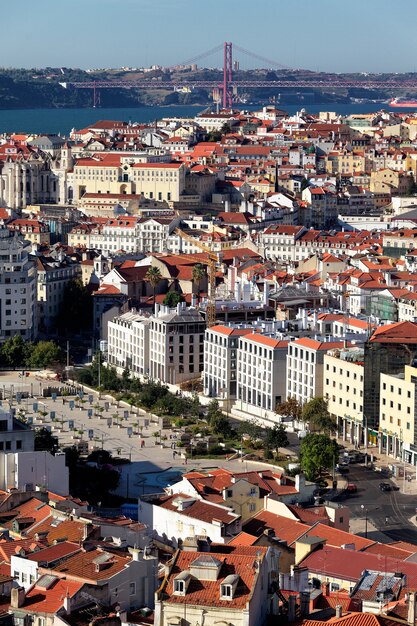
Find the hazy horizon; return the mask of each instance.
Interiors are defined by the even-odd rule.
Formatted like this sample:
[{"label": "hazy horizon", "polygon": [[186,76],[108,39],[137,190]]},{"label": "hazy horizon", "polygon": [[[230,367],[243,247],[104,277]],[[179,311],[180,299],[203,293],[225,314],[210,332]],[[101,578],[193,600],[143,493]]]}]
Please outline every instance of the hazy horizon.
[{"label": "hazy horizon", "polygon": [[[213,0],[204,4],[196,0],[61,0],[57,3],[50,0],[22,0],[18,2],[10,2],[2,17],[2,36],[0,42],[0,64],[3,68],[30,69],[46,67],[97,68],[148,67],[152,64],[166,66],[175,65],[196,57],[226,40],[289,67],[340,73],[352,72],[401,73],[417,71],[417,40],[414,33],[414,19],[417,8],[404,0],[397,0],[393,9],[392,0],[352,0],[348,3],[337,3],[333,0],[319,0],[313,5],[310,0],[264,0],[261,6],[249,0]],[[220,51],[215,55],[196,61],[200,67],[221,67],[223,55]],[[242,69],[269,65],[236,53]]]}]

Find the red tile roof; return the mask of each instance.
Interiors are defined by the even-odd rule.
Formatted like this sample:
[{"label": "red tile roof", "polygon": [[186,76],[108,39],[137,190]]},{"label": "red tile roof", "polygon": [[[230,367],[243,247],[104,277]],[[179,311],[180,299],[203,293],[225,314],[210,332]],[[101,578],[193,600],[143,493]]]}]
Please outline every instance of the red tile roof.
[{"label": "red tile roof", "polygon": [[379,343],[398,343],[417,344],[417,324],[409,321],[404,321],[381,326],[375,331],[370,339],[370,342]]},{"label": "red tile roof", "polygon": [[84,582],[73,581],[64,579],[58,579],[47,589],[37,587],[36,585],[26,593],[25,601],[22,607],[25,611],[32,613],[50,614],[54,614],[62,607],[66,596],[72,597],[83,587]]},{"label": "red tile roof", "polygon": [[95,549],[97,550],[79,552],[65,560],[53,568],[52,572],[58,575],[62,574],[69,580],[78,580],[95,583],[99,581],[107,580],[122,571],[131,560],[130,556],[126,557],[114,553],[108,554],[108,560],[97,569],[95,560],[102,557],[106,554],[104,550]]},{"label": "red tile roof", "polygon": [[163,496],[159,498],[155,498],[152,503],[162,508],[174,511],[178,511],[179,514],[192,518],[208,522],[208,523],[219,522],[226,524],[234,523],[241,516],[228,509],[203,500],[196,500],[191,504],[183,508],[183,510],[179,510],[175,503],[181,499],[190,500],[190,496],[183,494],[176,494],[168,496]]},{"label": "red tile roof", "polygon": [[41,542],[37,542],[32,539],[21,539],[13,541],[4,540],[0,541],[0,562],[10,563],[11,556],[15,556],[21,554],[27,554],[35,550],[40,549],[46,547]]},{"label": "red tile roof", "polygon": [[272,529],[274,532],[276,537],[290,544],[310,530],[310,526],[286,517],[281,516],[267,511],[262,511],[242,525],[243,529],[246,533],[259,536],[267,529]]},{"label": "red tile roof", "polygon": [[340,530],[321,523],[319,523],[307,532],[305,536],[314,536],[326,539],[326,545],[338,547],[349,544],[353,544],[355,550],[359,551],[371,546],[376,542],[351,533]]},{"label": "red tile roof", "polygon": [[43,549],[37,551],[27,556],[27,560],[38,562],[52,563],[53,562],[61,559],[77,552],[81,550],[80,545],[75,543],[63,541],[56,544]]},{"label": "red tile roof", "polygon": [[[186,605],[192,605],[200,607],[216,607],[226,609],[244,609],[251,600],[257,578],[257,571],[255,567],[256,555],[244,555],[232,552],[227,555],[216,553],[177,552],[175,562],[169,575],[160,588],[158,593],[164,593],[164,601],[171,604]],[[174,578],[183,571],[189,571],[194,560],[201,559],[214,559],[222,562],[218,580],[204,580],[192,578],[184,596],[174,594]],[[239,579],[233,599],[228,600],[220,600],[220,587],[223,580],[230,575],[238,575]],[[256,547],[259,552],[258,558],[263,561],[267,549]]]},{"label": "red tile roof", "polygon": [[238,546],[252,546],[257,540],[259,538],[243,531],[237,535],[230,541],[229,541],[227,545]]},{"label": "red tile roof", "polygon": [[[57,524],[55,517],[50,516],[41,523],[25,530],[25,535],[33,537],[36,535],[40,535],[45,538],[45,542],[49,545],[53,544],[54,541],[64,541],[78,543],[85,537],[86,523],[68,519],[64,519]],[[90,532],[93,528],[95,527],[90,527]]]}]

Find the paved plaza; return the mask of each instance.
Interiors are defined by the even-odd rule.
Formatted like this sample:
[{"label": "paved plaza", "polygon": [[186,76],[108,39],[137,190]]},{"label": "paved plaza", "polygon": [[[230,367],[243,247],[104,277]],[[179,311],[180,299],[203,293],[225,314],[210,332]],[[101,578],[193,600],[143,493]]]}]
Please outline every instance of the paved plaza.
[{"label": "paved plaza", "polygon": [[[48,378],[42,373],[32,372],[28,375],[15,371],[11,372],[0,372],[0,388],[3,398],[2,403],[5,408],[11,407],[35,427],[47,427],[59,440],[61,447],[76,445],[82,441],[88,442],[89,450],[103,448],[118,456],[132,460],[132,465],[122,466],[122,474],[118,492],[130,497],[146,492],[161,491],[163,486],[176,481],[182,472],[194,469],[208,470],[221,465],[233,471],[271,469],[271,465],[249,461],[209,459],[187,459],[176,445],[177,441],[172,430],[161,430],[158,417],[138,408],[116,401],[109,395],[101,394],[77,384],[61,383],[52,377]],[[70,395],[43,397],[47,387],[62,389],[71,388]]]}]

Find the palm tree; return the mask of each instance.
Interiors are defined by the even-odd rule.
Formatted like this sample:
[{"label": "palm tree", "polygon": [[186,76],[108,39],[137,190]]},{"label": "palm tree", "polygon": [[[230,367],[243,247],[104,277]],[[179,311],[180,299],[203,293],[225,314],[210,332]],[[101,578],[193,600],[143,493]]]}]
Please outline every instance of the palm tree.
[{"label": "palm tree", "polygon": [[157,267],[150,266],[145,275],[145,279],[149,282],[152,287],[153,291],[153,303],[155,307],[155,296],[156,288],[159,283],[162,279],[162,275],[160,269]]},{"label": "palm tree", "polygon": [[200,302],[200,288],[201,280],[204,278],[205,274],[205,270],[203,265],[199,263],[198,263],[193,267],[192,274],[192,278],[193,282],[197,285],[197,299],[198,305]]}]

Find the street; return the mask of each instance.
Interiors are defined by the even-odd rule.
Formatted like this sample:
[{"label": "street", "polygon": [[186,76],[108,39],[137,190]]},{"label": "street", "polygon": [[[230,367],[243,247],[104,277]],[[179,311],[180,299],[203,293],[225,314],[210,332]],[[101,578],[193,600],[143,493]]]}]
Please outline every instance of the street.
[{"label": "street", "polygon": [[[392,541],[401,540],[417,543],[417,528],[409,519],[415,518],[417,497],[413,494],[405,494],[400,491],[393,491],[384,492],[379,489],[380,482],[387,482],[394,485],[393,481],[382,476],[380,472],[366,469],[361,465],[351,464],[346,478],[347,482],[356,484],[358,489],[357,494],[349,494],[344,499],[338,501],[350,507],[352,519],[356,518],[362,520],[364,529],[366,518],[376,528],[389,537]],[[402,480],[397,484],[403,489]]]}]

